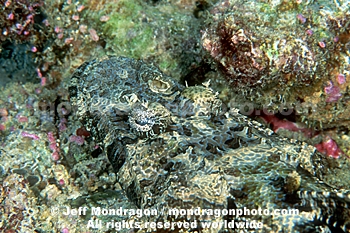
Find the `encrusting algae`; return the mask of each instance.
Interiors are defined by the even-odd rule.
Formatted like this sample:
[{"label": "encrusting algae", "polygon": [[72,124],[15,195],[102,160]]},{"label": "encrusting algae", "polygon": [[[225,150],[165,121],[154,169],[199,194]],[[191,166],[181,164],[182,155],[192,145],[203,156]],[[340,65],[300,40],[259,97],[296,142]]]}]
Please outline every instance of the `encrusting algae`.
[{"label": "encrusting algae", "polygon": [[[0,84],[0,232],[7,232],[287,232],[349,232],[350,175],[349,148],[349,1],[290,1],[278,0],[269,2],[232,0],[218,1],[199,1],[191,0],[169,1],[136,0],[128,1],[12,1],[0,1],[4,13],[0,17]],[[244,215],[216,215],[175,214],[174,208],[188,211],[201,209],[223,213],[227,210],[264,210],[285,209],[286,215],[255,215],[253,211]],[[109,210],[157,211],[157,214],[110,214]],[[246,224],[243,229],[232,229],[233,222]],[[159,222],[158,228],[149,222]]]}]

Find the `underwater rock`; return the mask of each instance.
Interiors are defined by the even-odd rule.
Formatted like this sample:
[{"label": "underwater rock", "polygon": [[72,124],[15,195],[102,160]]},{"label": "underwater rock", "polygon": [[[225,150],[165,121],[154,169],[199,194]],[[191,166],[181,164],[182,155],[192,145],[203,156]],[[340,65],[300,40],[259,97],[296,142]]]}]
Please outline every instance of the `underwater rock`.
[{"label": "underwater rock", "polygon": [[31,232],[35,231],[35,227],[36,221],[32,216],[36,214],[36,207],[38,204],[36,199],[30,197],[31,195],[31,191],[29,188],[30,185],[26,179],[22,176],[18,174],[9,174],[0,184],[0,213],[1,211],[0,220],[1,221],[0,228],[0,232],[15,232],[19,230],[23,232]]},{"label": "underwater rock", "polygon": [[[32,39],[36,33],[38,26],[38,19],[42,18],[41,8],[43,5],[43,1],[34,1],[30,0],[26,1],[16,1],[1,1],[0,4],[2,8],[2,13],[0,16],[0,27],[2,31],[0,35],[0,41],[10,40],[16,43],[20,43]],[[0,45],[0,52],[1,50],[1,43]]]},{"label": "underwater rock", "polygon": [[33,82],[37,81],[34,58],[31,53],[28,53],[29,44],[17,44],[6,41],[1,44],[0,47],[2,47],[2,52],[0,49],[0,86],[4,86],[11,82],[21,82],[19,83]]},{"label": "underwater rock", "polygon": [[[304,122],[311,128],[328,129],[342,126],[349,129],[349,111],[345,106],[349,104],[349,85],[346,80],[344,73],[349,74],[349,53],[345,45],[349,43],[349,6],[345,3],[341,6],[329,1],[322,6],[309,1],[275,1],[274,3],[256,2],[249,4],[241,0],[234,0],[230,1],[220,1],[211,8],[206,25],[202,32],[202,44],[205,50],[209,53],[217,68],[225,77],[233,94],[233,105],[238,108],[248,102],[252,103],[257,110],[267,108],[276,112],[285,106],[295,111],[297,115],[297,122]],[[335,83],[332,89],[325,89],[330,82]],[[343,75],[338,82],[339,74]]]},{"label": "underwater rock", "polygon": [[[326,158],[319,154],[314,147],[297,141],[278,137],[272,130],[265,128],[259,123],[239,114],[236,108],[225,110],[215,93],[207,84],[202,87],[185,87],[178,83],[155,67],[130,58],[110,56],[86,62],[74,72],[69,89],[72,103],[76,108],[76,114],[97,143],[102,146],[117,175],[117,180],[130,200],[139,208],[160,210],[158,216],[147,216],[147,221],[161,222],[196,221],[200,224],[211,222],[221,223],[225,220],[230,221],[262,221],[262,229],[245,229],[245,232],[281,232],[319,232],[337,228],[338,232],[345,232],[350,228],[349,224],[350,220],[346,209],[350,202],[350,190],[339,189],[321,181],[330,167],[330,158]],[[221,215],[216,218],[205,214],[197,216],[173,215],[168,211],[174,208],[181,209],[219,209],[220,211],[232,209],[267,209],[271,212],[275,209],[299,210],[297,215],[290,212],[284,215],[260,215],[248,214],[244,216],[230,215]],[[191,229],[203,232],[219,232],[224,226],[215,229],[198,226]],[[146,227],[137,232],[153,231],[158,232],[173,232],[174,229],[152,229]],[[136,215],[129,218],[138,222]],[[292,174],[297,174],[293,179]]]}]

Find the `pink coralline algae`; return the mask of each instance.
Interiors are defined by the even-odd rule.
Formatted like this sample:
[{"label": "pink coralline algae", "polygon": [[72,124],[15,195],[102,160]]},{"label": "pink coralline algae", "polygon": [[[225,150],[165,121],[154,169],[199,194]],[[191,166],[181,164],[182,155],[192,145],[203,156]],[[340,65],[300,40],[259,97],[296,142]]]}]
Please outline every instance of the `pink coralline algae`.
[{"label": "pink coralline algae", "polygon": [[339,87],[332,85],[334,84],[330,81],[326,87],[324,87],[324,90],[327,95],[326,102],[328,103],[337,102],[341,96],[340,89]]},{"label": "pink coralline algae", "polygon": [[327,136],[325,141],[324,139],[324,141],[320,143],[315,145],[315,146],[319,152],[320,152],[334,158],[339,158],[340,154],[344,154],[343,153],[334,140]]},{"label": "pink coralline algae", "polygon": [[90,37],[93,41],[98,41],[99,39],[99,35],[98,37],[97,33],[95,29],[89,29]]},{"label": "pink coralline algae", "polygon": [[314,35],[313,34],[313,31],[311,29],[307,29],[309,30],[306,30],[306,34],[310,36]]},{"label": "pink coralline algae", "polygon": [[304,127],[301,126],[296,123],[286,120],[282,120],[278,118],[274,115],[262,115],[261,118],[267,123],[271,125],[274,132],[276,133],[281,129],[287,130],[293,132],[300,132],[304,134],[307,138],[311,138],[316,135],[317,135],[317,132],[316,132],[311,129]]},{"label": "pink coralline algae", "polygon": [[83,145],[84,143],[84,138],[80,136],[72,135],[69,137],[69,141],[72,142],[76,143],[78,145]]},{"label": "pink coralline algae", "polygon": [[12,20],[14,20],[14,14],[12,13],[10,13],[7,18],[7,19]]},{"label": "pink coralline algae", "polygon": [[53,133],[54,132],[48,132],[47,134],[50,145],[49,146],[52,151],[53,151],[52,155],[51,155],[53,160],[55,161],[59,160],[60,157],[59,152],[59,148],[58,148],[56,143],[56,139]]},{"label": "pink coralline algae", "polygon": [[80,12],[86,7],[83,5],[78,5],[77,7],[77,11]]},{"label": "pink coralline algae", "polygon": [[78,21],[80,19],[79,15],[73,15],[72,18],[73,20]]},{"label": "pink coralline algae", "polygon": [[59,185],[63,186],[65,183],[64,179],[61,179],[58,181]]},{"label": "pink coralline algae", "polygon": [[62,118],[61,117],[60,122],[58,126],[60,132],[65,131],[67,129],[66,122],[67,124],[67,119],[66,118]]},{"label": "pink coralline algae", "polygon": [[54,151],[51,156],[53,157],[51,158],[55,161],[59,160],[60,157],[58,152],[56,151]]},{"label": "pink coralline algae", "polygon": [[29,133],[24,131],[22,131],[21,135],[24,137],[33,139],[34,140],[39,140],[40,138],[38,135]]},{"label": "pink coralline algae", "polygon": [[23,1],[15,0],[13,1],[8,0],[4,2],[2,0],[2,13],[0,16],[0,20],[2,27],[2,32],[0,35],[0,41],[5,41],[3,40],[10,39],[15,41],[19,41],[26,40],[35,32],[34,23],[34,17],[40,13],[40,7],[43,6],[43,2],[39,1],[32,1],[34,0]]},{"label": "pink coralline algae", "polygon": [[346,82],[346,78],[345,75],[342,74],[338,74],[337,76],[337,80],[338,84],[342,85],[343,84]]},{"label": "pink coralline algae", "polygon": [[319,45],[321,48],[325,48],[326,47],[326,43],[322,41],[321,42],[320,40]]},{"label": "pink coralline algae", "polygon": [[[287,120],[282,120],[278,118],[274,115],[262,115],[262,119],[267,123],[272,125],[274,133],[279,131],[277,130],[283,129],[294,132],[300,132],[304,134],[307,138],[312,138],[320,134],[319,133],[319,132],[314,131],[311,129],[299,126],[297,124]],[[333,158],[339,158],[339,156],[343,153],[334,140],[327,135],[326,137],[325,135],[325,140],[318,144],[314,145],[319,152]]]},{"label": "pink coralline algae", "polygon": [[56,142],[55,139],[54,134],[53,136],[53,132],[48,132],[47,137],[48,135],[49,142],[52,143]]},{"label": "pink coralline algae", "polygon": [[32,48],[31,46],[31,51],[34,53],[38,51],[38,50],[34,45]]},{"label": "pink coralline algae", "polygon": [[306,22],[306,18],[301,14],[299,14],[298,13],[297,18],[300,22],[300,23],[304,24]]},{"label": "pink coralline algae", "polygon": [[18,116],[17,118],[18,122],[23,123],[24,122],[28,122],[28,118],[25,116]]}]

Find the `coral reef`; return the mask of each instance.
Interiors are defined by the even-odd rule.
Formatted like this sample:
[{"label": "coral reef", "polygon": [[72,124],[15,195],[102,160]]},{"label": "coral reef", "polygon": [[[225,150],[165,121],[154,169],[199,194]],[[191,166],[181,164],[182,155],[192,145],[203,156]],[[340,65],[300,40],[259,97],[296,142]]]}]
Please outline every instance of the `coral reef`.
[{"label": "coral reef", "polygon": [[1,32],[0,37],[0,41],[11,40],[11,41],[20,42],[33,40],[33,37],[37,36],[38,30],[34,27],[38,27],[41,22],[37,22],[42,17],[41,8],[43,5],[43,1],[24,0],[1,0],[0,4],[2,7],[2,11],[0,17],[0,26]]},{"label": "coral reef", "polygon": [[[210,9],[210,13],[206,29],[202,33],[202,45],[208,52],[217,65],[217,69],[221,71],[231,86],[233,91],[231,104],[237,108],[249,102],[257,109],[262,109],[266,108],[277,112],[284,107],[294,109],[298,116],[297,121],[306,123],[313,128],[329,129],[342,126],[349,128],[348,106],[349,82],[346,81],[350,73],[348,44],[350,43],[349,34],[349,7],[347,0],[341,3],[329,2],[322,7],[310,1],[276,1],[272,4],[258,1],[250,4],[240,0],[221,1]],[[312,106],[312,111],[308,110]]]},{"label": "coral reef", "polygon": [[[318,232],[334,228],[340,231],[347,229],[349,220],[344,207],[350,204],[350,191],[342,188],[349,184],[330,180],[336,170],[344,171],[349,165],[349,161],[343,158],[338,160],[327,158],[318,153],[315,148],[304,143],[279,137],[270,130],[258,123],[238,113],[237,109],[221,110],[222,104],[207,82],[203,87],[184,87],[160,72],[158,68],[146,65],[143,61],[128,58],[110,56],[84,63],[73,75],[70,90],[72,104],[77,107],[77,115],[99,144],[103,146],[104,150],[116,173],[116,178],[132,203],[143,209],[155,208],[161,210],[163,214],[147,218],[152,221],[185,221],[186,216],[172,216],[166,211],[173,208],[188,209],[199,207],[216,209],[247,208],[299,209],[300,215],[266,216],[245,216],[245,220],[256,219],[263,222],[263,228],[254,232],[279,231],[302,232],[306,230]],[[144,135],[140,134],[141,130],[149,131],[159,127],[156,123],[163,119],[171,119],[155,133]],[[197,216],[198,222],[215,221],[224,221],[223,215],[215,220]],[[158,113],[153,112],[152,104],[157,104]],[[145,226],[140,232],[145,232],[152,229]],[[154,83],[163,84],[155,91]],[[136,123],[138,128],[138,132],[131,130]],[[213,229],[200,229],[204,232],[213,232]],[[228,220],[240,220],[232,216],[228,216]],[[146,219],[130,218],[137,222]],[[158,231],[171,232],[170,228]]]},{"label": "coral reef", "polygon": [[[92,157],[91,150],[97,150],[96,145],[90,140],[89,135],[72,113],[59,111],[64,107],[69,109],[69,105],[62,89],[49,90],[42,87],[40,83],[34,84],[29,82],[25,84],[9,83],[6,87],[1,87],[0,98],[0,142],[1,146],[0,155],[0,210],[1,214],[0,221],[0,232],[32,232],[36,231],[51,232],[61,232],[62,229],[67,228],[72,232],[87,232],[86,219],[76,216],[67,216],[60,214],[64,209],[60,206],[69,206],[73,209],[75,205],[96,206],[111,208],[120,205],[132,206],[121,192],[121,188],[116,182],[116,177],[106,157]],[[82,145],[69,139],[73,137],[85,137]],[[101,232],[97,228],[89,232]],[[118,205],[113,202],[119,200]]]},{"label": "coral reef", "polygon": [[[238,218],[228,216],[225,220],[247,221],[252,220],[262,221],[266,231],[282,229],[304,231],[348,230],[348,216],[350,172],[349,159],[339,151],[350,157],[349,116],[349,66],[349,18],[346,1],[322,2],[317,5],[310,1],[260,1],[247,3],[243,1],[148,0],[74,1],[69,0],[49,1],[1,1],[0,36],[0,232],[141,232],[146,231],[125,227],[91,227],[90,222],[124,222],[158,220],[187,220],[187,216],[172,216],[144,217],[123,215],[119,216],[92,216],[90,211],[83,215],[63,215],[66,208],[88,208],[125,209],[174,207],[189,208],[196,207],[224,209],[247,208],[298,208],[300,215],[254,217],[249,215]],[[292,116],[268,119],[279,136],[259,123],[239,114],[235,106],[243,113],[257,110],[267,103],[267,111],[278,109],[288,114],[293,106]],[[217,67],[238,87],[232,92],[223,75],[215,71],[212,60],[216,60]],[[194,228],[190,231],[216,232],[220,229]],[[117,54],[131,58],[101,57],[107,54]],[[196,219],[201,222],[210,222],[211,216]],[[315,145],[319,151],[334,157],[324,156],[308,145]],[[221,215],[213,224],[224,220]],[[284,103],[281,107],[271,106],[277,103]],[[227,64],[234,64],[229,70],[225,68]],[[245,103],[249,111],[241,108]],[[309,144],[298,142],[298,138]]]},{"label": "coral reef", "polygon": [[[76,68],[84,62],[94,56],[98,57],[107,54],[117,54],[135,58],[139,58],[158,63],[161,68],[172,75],[177,79],[188,73],[202,61],[203,51],[200,47],[200,24],[204,19],[199,17],[203,4],[196,5],[196,1],[172,2],[155,2],[151,4],[140,0],[126,1],[77,1],[62,0],[41,2],[34,9],[34,19],[32,31],[27,41],[19,40],[14,41],[13,46],[25,46],[25,53],[32,57],[35,63],[37,75],[30,74],[30,80],[35,82],[35,78],[40,78],[41,84],[50,88],[55,87]],[[26,10],[16,10],[16,18],[26,18]],[[14,23],[7,19],[4,13],[4,22]],[[14,8],[17,1],[6,1],[11,3]],[[8,35],[3,38],[8,41],[12,38]],[[7,9],[5,1],[2,6]],[[29,4],[35,4],[30,1],[25,2]],[[24,5],[22,7],[29,8]]]},{"label": "coral reef", "polygon": [[[89,132],[83,127],[72,113],[65,88],[66,82],[74,69],[90,58],[116,52],[159,62],[162,67],[179,78],[184,73],[188,72],[190,66],[200,61],[199,33],[194,37],[193,31],[199,31],[199,24],[192,12],[196,9],[195,1],[187,1],[174,4],[166,2],[147,4],[143,1],[109,1],[108,10],[103,2],[61,0],[63,1],[45,1],[31,8],[27,6],[35,1],[23,1],[23,5],[17,6],[20,1],[2,1],[1,5],[5,10],[1,16],[1,26],[12,27],[15,23],[24,24],[30,9],[35,20],[24,26],[24,33],[18,34],[16,29],[9,34],[1,34],[1,40],[5,40],[1,47],[1,73],[0,116],[0,141],[1,145],[0,168],[0,185],[10,174],[20,174],[25,182],[29,182],[32,191],[29,196],[38,200],[38,210],[28,217],[36,221],[35,230],[46,232],[100,232],[100,229],[86,229],[86,219],[79,217],[69,217],[51,214],[49,210],[58,206],[66,205],[72,208],[76,205],[82,205],[114,208],[118,206],[136,208],[126,198],[115,180],[115,175],[105,158],[99,157],[102,147],[95,143]],[[168,85],[155,79],[149,84],[153,91],[166,93]],[[9,231],[21,231],[21,225],[14,226],[0,225]],[[152,105],[155,112],[162,111],[156,105]],[[6,11],[16,8],[14,15]],[[2,199],[0,205],[1,209],[6,201]],[[154,132],[159,134],[159,128],[155,127]],[[124,216],[114,220],[126,220]],[[118,28],[113,27],[121,21]],[[95,9],[104,6],[99,10]]]},{"label": "coral reef", "polygon": [[0,187],[0,195],[1,193],[0,203],[4,203],[0,207],[1,216],[0,231],[3,232],[11,232],[8,230],[18,229],[29,232],[34,231],[35,227],[35,220],[31,218],[32,214],[38,211],[36,207],[36,200],[30,196],[30,191],[28,181],[21,176],[17,174],[11,174],[5,178]]},{"label": "coral reef", "polygon": [[189,72],[191,67],[198,65],[202,59],[203,52],[200,48],[200,25],[202,19],[193,17],[196,9],[196,1],[168,1],[172,3],[167,5],[166,1],[158,1],[153,4],[148,4],[144,1],[138,0],[131,1],[125,0],[120,1],[86,1],[86,13],[96,22],[106,19],[104,23],[95,27],[100,29],[106,43],[105,47],[109,54],[115,54],[156,63],[166,73],[171,73],[174,78],[178,79],[185,74]]}]

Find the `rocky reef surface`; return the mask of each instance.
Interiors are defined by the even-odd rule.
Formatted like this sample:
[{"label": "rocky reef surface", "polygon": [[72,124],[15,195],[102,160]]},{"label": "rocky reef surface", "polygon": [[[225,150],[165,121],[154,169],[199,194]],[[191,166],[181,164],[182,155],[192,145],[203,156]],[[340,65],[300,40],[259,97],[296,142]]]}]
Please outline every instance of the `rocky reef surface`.
[{"label": "rocky reef surface", "polygon": [[[185,232],[219,232],[221,222],[263,222],[263,231],[328,232],[349,232],[349,216],[348,212],[350,181],[349,166],[350,146],[349,121],[349,1],[250,1],[140,0],[82,1],[63,0],[55,1],[0,1],[3,11],[0,17],[0,119],[0,232],[137,232],[137,228],[129,223],[146,221],[214,223],[217,227],[195,226],[173,230]],[[169,215],[163,212],[172,207],[190,209],[197,207],[221,210],[245,208],[300,210],[297,216],[290,212],[279,216],[247,214],[243,216]],[[97,215],[92,212],[92,208],[113,209],[152,209],[163,210],[157,216]],[[78,214],[65,215],[66,208],[88,211]],[[225,225],[221,232],[238,231]],[[255,232],[259,231],[247,226],[245,231]],[[107,53],[124,57],[104,57]],[[121,222],[130,224],[118,228]]]},{"label": "rocky reef surface", "polygon": [[340,142],[343,136],[340,129],[349,130],[349,69],[349,47],[350,43],[349,30],[349,1],[336,2],[292,1],[275,1],[268,3],[261,1],[250,2],[238,0],[217,2],[210,10],[205,30],[202,31],[202,45],[210,54],[218,70],[223,74],[230,86],[223,96],[231,105],[240,109],[242,114],[260,116],[266,120],[265,114],[280,114],[284,118],[291,118],[293,122],[302,123],[303,127],[322,132],[324,138],[331,135],[342,147],[344,151],[348,151],[348,146]]},{"label": "rocky reef surface", "polygon": [[[275,1],[271,5],[262,1],[252,2],[237,0],[217,2],[210,11],[210,20],[202,34],[202,44],[217,63],[218,69],[222,71],[236,94],[236,106],[249,101],[257,107],[276,110],[283,105],[287,108],[293,108],[298,112],[300,120],[312,126],[317,126],[324,129],[330,128],[336,125],[349,126],[348,97],[349,84],[346,80],[349,70],[349,45],[350,41],[349,32],[349,3],[345,1],[326,4],[309,1]],[[311,108],[313,105],[312,111],[305,108]]]}]

